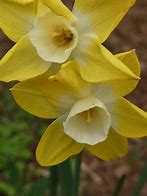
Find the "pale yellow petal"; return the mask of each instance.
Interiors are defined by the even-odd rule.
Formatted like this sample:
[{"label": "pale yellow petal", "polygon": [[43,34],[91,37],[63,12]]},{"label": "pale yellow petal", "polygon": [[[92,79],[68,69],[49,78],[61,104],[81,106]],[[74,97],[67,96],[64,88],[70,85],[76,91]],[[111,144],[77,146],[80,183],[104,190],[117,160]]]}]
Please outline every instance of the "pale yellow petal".
[{"label": "pale yellow petal", "polygon": [[76,18],[68,8],[63,4],[61,0],[42,0],[43,3],[56,14],[60,16],[63,16],[71,21],[76,21]]},{"label": "pale yellow petal", "polygon": [[111,114],[112,122],[112,127],[120,134],[127,137],[135,138],[140,137],[147,136],[147,113],[142,110],[136,106],[125,99],[124,98],[120,98],[116,100],[115,100],[107,105],[108,109]]},{"label": "pale yellow petal", "polygon": [[27,36],[25,36],[17,42],[8,52],[3,58],[0,62],[0,81],[8,82],[11,81],[16,80],[20,81],[28,79],[34,77],[43,73],[48,70],[49,66],[50,68],[50,63],[48,63],[44,61],[38,56],[36,51],[34,47],[32,45],[30,41]]},{"label": "pale yellow petal", "polygon": [[73,155],[80,153],[84,147],[84,145],[80,144],[79,144],[76,142],[71,138],[65,134],[63,129],[62,120],[60,119],[58,119],[52,123],[47,129],[43,135],[38,145],[36,152],[36,158],[40,165],[45,166],[49,166],[58,164],[62,162],[67,159]]},{"label": "pale yellow petal", "polygon": [[36,49],[39,56],[46,61],[54,62],[59,63],[64,63],[69,57],[71,53],[76,46],[78,42],[78,35],[75,28],[73,28],[69,22],[62,16],[58,16],[52,12],[49,12],[42,16],[36,17],[34,24],[34,28],[29,34],[30,39],[32,43]]},{"label": "pale yellow petal", "polygon": [[107,109],[103,103],[94,97],[90,96],[85,98],[84,98],[77,101],[72,107],[69,113],[67,118],[64,122],[64,132],[78,142],[93,145],[105,140],[107,137],[108,132],[111,124],[111,117]]},{"label": "pale yellow petal", "polygon": [[79,63],[80,67],[81,76],[86,80],[92,82],[99,82],[107,80],[122,79],[138,79],[138,77],[123,63],[116,57],[109,52],[106,48],[99,43],[98,39],[94,35],[88,34],[87,35],[83,35],[80,39],[79,45],[77,47],[73,52],[73,58]]},{"label": "pale yellow petal", "polygon": [[108,137],[105,141],[92,146],[88,145],[86,146],[87,150],[88,150],[93,154],[99,158],[103,160],[110,160],[119,158],[126,155],[128,151],[128,147],[127,138],[119,135],[112,129],[110,129]]},{"label": "pale yellow petal", "polygon": [[33,4],[28,4],[24,5],[6,0],[1,0],[0,3],[0,27],[4,32],[12,41],[16,42],[23,36],[30,31],[33,27],[34,16],[33,13]]},{"label": "pale yellow petal", "polygon": [[85,33],[85,29],[87,32],[96,33],[99,37],[101,42],[104,42],[110,34],[122,19],[129,9],[135,2],[135,0],[75,0],[74,8],[73,9],[73,13],[77,16],[78,20],[77,27],[81,33]]}]

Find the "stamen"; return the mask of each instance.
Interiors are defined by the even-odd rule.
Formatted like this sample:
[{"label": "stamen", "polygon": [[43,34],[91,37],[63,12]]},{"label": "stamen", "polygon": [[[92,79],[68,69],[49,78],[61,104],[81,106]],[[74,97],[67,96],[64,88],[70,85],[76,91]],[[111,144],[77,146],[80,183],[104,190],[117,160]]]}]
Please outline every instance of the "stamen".
[{"label": "stamen", "polygon": [[90,123],[91,121],[91,115],[90,110],[88,110],[86,111],[87,117],[87,122]]},{"label": "stamen", "polygon": [[73,37],[73,33],[69,30],[67,30],[63,28],[59,31],[57,32],[52,32],[52,34],[51,34],[55,41],[60,45],[65,45],[70,43],[71,40],[72,42]]}]

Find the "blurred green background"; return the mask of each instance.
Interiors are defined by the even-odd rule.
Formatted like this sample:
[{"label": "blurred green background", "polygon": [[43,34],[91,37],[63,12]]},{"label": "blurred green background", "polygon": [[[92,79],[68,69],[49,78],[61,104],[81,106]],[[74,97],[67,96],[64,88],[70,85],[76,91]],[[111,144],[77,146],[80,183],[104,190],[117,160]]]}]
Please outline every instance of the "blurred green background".
[{"label": "blurred green background", "polygon": [[42,131],[46,128],[46,123],[41,120],[39,120],[22,110],[15,104],[13,99],[9,91],[9,85],[1,85],[0,90],[1,94],[0,101],[0,158],[0,195],[14,195],[12,196],[22,195],[35,196],[48,195],[49,179],[49,170],[42,168],[38,166],[34,157],[35,149],[40,136]]}]

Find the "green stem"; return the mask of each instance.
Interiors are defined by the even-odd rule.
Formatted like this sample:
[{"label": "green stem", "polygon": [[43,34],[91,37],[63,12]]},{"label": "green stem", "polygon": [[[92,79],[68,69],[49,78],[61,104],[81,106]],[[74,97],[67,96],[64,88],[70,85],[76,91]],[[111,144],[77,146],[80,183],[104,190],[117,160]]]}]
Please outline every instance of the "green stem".
[{"label": "green stem", "polygon": [[73,185],[73,181],[71,167],[70,162],[71,161],[67,160],[57,166],[58,176],[59,183],[60,185],[61,191],[60,195],[63,196],[72,196]]},{"label": "green stem", "polygon": [[58,181],[57,174],[57,166],[53,166],[51,167],[50,168],[50,183],[49,184],[50,196],[57,196]]},{"label": "green stem", "polygon": [[79,196],[79,192],[80,178],[81,163],[81,154],[80,154],[76,156],[75,161],[75,167],[73,179],[73,191],[72,196]]}]

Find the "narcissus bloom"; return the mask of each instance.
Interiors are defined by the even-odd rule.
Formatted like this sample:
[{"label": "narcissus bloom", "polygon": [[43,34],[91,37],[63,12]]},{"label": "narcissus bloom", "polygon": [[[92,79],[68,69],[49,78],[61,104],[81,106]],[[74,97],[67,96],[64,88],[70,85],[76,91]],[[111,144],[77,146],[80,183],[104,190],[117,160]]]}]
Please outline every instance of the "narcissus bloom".
[{"label": "narcissus bloom", "polygon": [[[70,61],[62,66],[61,70],[54,76],[47,77],[43,75],[38,77],[21,82],[14,86],[12,90],[13,95],[17,103],[27,111],[40,117],[47,118],[58,118],[47,128],[40,141],[36,151],[37,160],[41,165],[45,166],[57,164],[63,161],[71,156],[80,152],[85,148],[98,157],[104,160],[114,159],[122,156],[127,153],[127,137],[131,137],[133,138],[147,136],[147,117],[146,113],[122,97],[130,93],[137,86],[137,80],[111,80],[98,83],[92,83],[84,81],[79,74],[79,66],[74,61]],[[115,56],[117,58],[125,64],[131,69],[133,73],[139,76],[140,74],[138,61],[134,50],[128,52],[119,54]]]},{"label": "narcissus bloom", "polygon": [[24,5],[29,4],[27,3],[31,3],[35,0],[7,0],[9,1],[17,3]]},{"label": "narcissus bloom", "polygon": [[7,82],[13,80],[24,80],[41,74],[47,71],[51,66],[56,66],[55,63],[63,63],[70,59],[74,59],[80,66],[80,71],[83,78],[88,81],[97,82],[102,80],[117,79],[136,78],[135,74],[129,69],[118,59],[107,50],[102,44],[127,12],[130,7],[134,4],[135,0],[90,0],[75,0],[72,12],[63,4],[61,0],[31,0],[0,0],[0,26],[7,36],[16,43],[8,52],[0,62],[0,80]]}]

